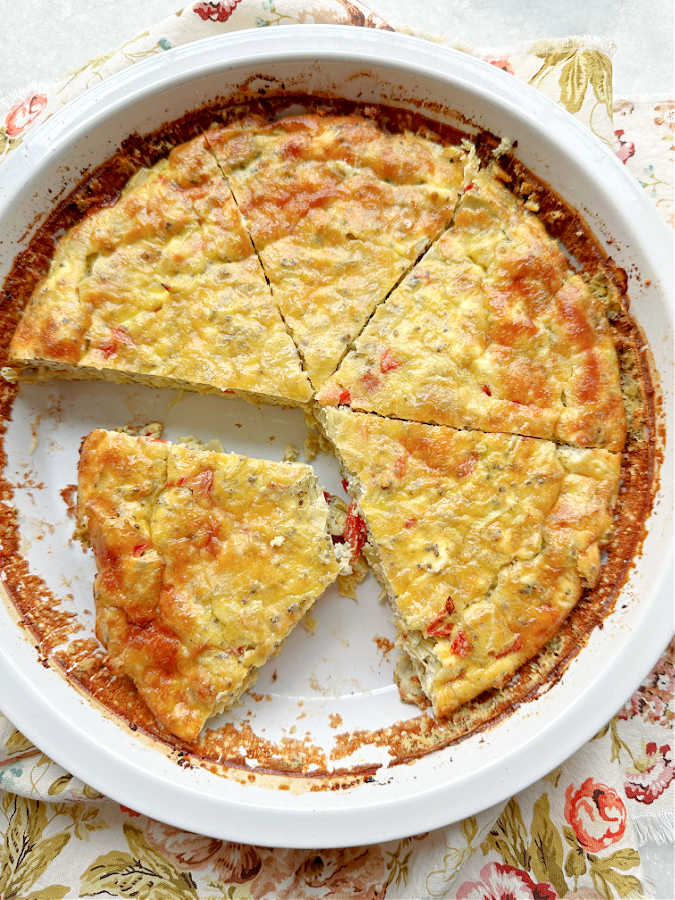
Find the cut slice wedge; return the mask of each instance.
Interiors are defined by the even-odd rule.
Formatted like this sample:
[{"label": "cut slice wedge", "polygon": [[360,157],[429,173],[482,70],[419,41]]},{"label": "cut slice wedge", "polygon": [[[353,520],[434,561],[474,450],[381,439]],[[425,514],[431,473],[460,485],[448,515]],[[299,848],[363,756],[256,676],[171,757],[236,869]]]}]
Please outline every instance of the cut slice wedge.
[{"label": "cut slice wedge", "polygon": [[60,239],[48,274],[33,294],[11,343],[10,359],[29,375],[133,381],[205,392],[225,392],[287,404],[304,404],[311,396],[311,386],[276,306],[231,194],[202,136],[175,149],[151,169],[143,169],[132,178],[114,205],[91,213]]},{"label": "cut slice wedge", "polygon": [[255,679],[259,667],[278,651],[285,637],[339,573],[327,524],[329,510],[310,466],[265,461],[97,429],[84,440],[79,460],[78,519],[93,548],[97,566],[95,590],[97,636],[106,647],[114,670],[131,678],[151,711],[166,729],[184,740],[194,740],[209,717],[230,706]]},{"label": "cut slice wedge", "polygon": [[445,716],[485,690],[501,686],[521,664],[532,657],[554,635],[587,586],[595,584],[601,566],[601,545],[609,536],[619,483],[620,455],[605,450],[562,447],[541,439],[477,432],[392,420],[344,409],[326,409],[320,414],[326,435],[334,445],[349,483],[349,490],[366,520],[375,570],[392,604],[399,633],[398,644],[407,656],[407,664],[438,715]]},{"label": "cut slice wedge", "polygon": [[452,227],[448,229],[374,315],[335,374],[318,395],[324,405],[348,404],[354,409],[416,421],[547,438],[577,446],[622,450],[626,429],[617,355],[607,319],[617,292],[601,298],[593,293],[583,279],[572,271],[562,251],[538,219],[488,171],[477,174],[460,202]]},{"label": "cut slice wedge", "polygon": [[333,373],[352,340],[359,334],[371,313],[451,219],[462,184],[464,153],[457,147],[445,146],[409,132],[394,134],[385,131],[377,122],[359,115],[308,114],[282,117],[272,122],[254,115],[208,131],[207,139],[227,177],[270,282],[275,299],[299,349],[312,382],[317,388]]}]

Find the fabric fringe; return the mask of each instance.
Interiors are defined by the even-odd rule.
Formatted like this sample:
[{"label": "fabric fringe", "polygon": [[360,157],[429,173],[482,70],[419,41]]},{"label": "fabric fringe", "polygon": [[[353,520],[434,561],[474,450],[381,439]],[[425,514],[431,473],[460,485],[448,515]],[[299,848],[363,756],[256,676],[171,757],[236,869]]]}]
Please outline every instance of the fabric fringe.
[{"label": "fabric fringe", "polygon": [[675,810],[666,810],[657,814],[633,817],[631,821],[635,836],[635,840],[638,847],[650,842],[659,844],[672,843],[675,839]]}]

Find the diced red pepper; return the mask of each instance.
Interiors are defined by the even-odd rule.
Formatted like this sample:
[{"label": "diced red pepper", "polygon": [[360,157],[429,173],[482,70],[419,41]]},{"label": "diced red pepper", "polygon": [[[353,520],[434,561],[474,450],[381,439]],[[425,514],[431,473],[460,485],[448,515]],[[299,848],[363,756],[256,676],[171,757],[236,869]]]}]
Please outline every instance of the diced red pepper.
[{"label": "diced red pepper", "polygon": [[342,486],[344,491],[348,492],[349,485],[347,479],[343,478],[341,481]]},{"label": "diced red pepper", "polygon": [[476,458],[474,454],[471,454],[460,462],[456,467],[455,472],[458,478],[466,477],[474,471],[476,464]]},{"label": "diced red pepper", "polygon": [[351,399],[350,391],[341,387],[340,385],[332,385],[321,392],[318,399],[321,404],[331,406],[341,405],[350,403]]},{"label": "diced red pepper", "polygon": [[380,385],[380,378],[375,374],[367,370],[361,377],[361,382],[365,391],[369,393],[377,389]]},{"label": "diced red pepper", "polygon": [[132,552],[134,557],[138,557],[142,556],[145,550],[149,548],[150,544],[144,541],[139,543],[134,546]]},{"label": "diced red pepper", "polygon": [[98,347],[103,354],[104,358],[108,359],[119,350],[120,345],[134,346],[134,341],[125,329],[121,327],[115,327],[111,329],[109,339]]},{"label": "diced red pepper", "polygon": [[482,387],[482,391],[488,396],[492,396],[492,392],[489,386],[487,385],[483,385]]},{"label": "diced red pepper", "polygon": [[332,499],[334,499],[335,495],[327,491],[323,491],[323,495],[326,502],[330,503]]},{"label": "diced red pepper", "polygon": [[383,374],[396,369],[403,364],[395,358],[390,348],[386,348],[382,354],[380,361],[380,370]]},{"label": "diced red pepper", "polygon": [[418,520],[417,517],[411,517],[404,522],[404,526],[405,528],[409,528],[416,524]]},{"label": "diced red pepper", "polygon": [[209,515],[204,530],[205,539],[204,544],[205,549],[213,556],[217,556],[220,549],[220,542],[219,538],[220,528],[219,522],[214,518]]},{"label": "diced red pepper", "polygon": [[193,491],[205,498],[209,496],[212,490],[214,481],[214,470],[209,468],[203,470],[189,479]]},{"label": "diced red pepper", "polygon": [[500,658],[518,650],[522,648],[522,639],[519,633],[514,640],[511,645],[504,650],[499,653],[495,654],[495,658]]},{"label": "diced red pepper", "polygon": [[426,629],[427,636],[450,637],[454,628],[454,624],[448,618],[455,610],[454,604],[452,598],[448,597],[441,612],[430,622]]},{"label": "diced red pepper", "polygon": [[461,657],[464,657],[468,655],[471,649],[471,644],[469,638],[463,630],[459,629],[452,644],[451,649],[454,654]]},{"label": "diced red pepper", "polygon": [[473,183],[469,183],[464,189],[464,192],[467,192],[473,189],[474,186]]},{"label": "diced red pepper", "polygon": [[407,467],[407,454],[405,451],[394,460],[393,469],[394,475],[398,478],[402,478],[406,471]]},{"label": "diced red pepper", "polygon": [[348,508],[344,531],[345,541],[351,546],[353,557],[358,558],[367,539],[367,528],[364,519],[360,516],[353,501]]}]

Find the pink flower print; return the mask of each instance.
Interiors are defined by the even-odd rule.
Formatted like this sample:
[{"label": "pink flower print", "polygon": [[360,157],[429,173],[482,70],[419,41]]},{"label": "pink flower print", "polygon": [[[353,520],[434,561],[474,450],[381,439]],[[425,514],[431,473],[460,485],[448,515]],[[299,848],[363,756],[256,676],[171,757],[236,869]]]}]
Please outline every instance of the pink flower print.
[{"label": "pink flower print", "polygon": [[212,21],[222,23],[227,21],[242,0],[223,0],[223,2],[199,2],[194,5],[193,10],[195,14],[205,21]]},{"label": "pink flower print", "polygon": [[626,796],[643,804],[651,804],[664,792],[675,778],[675,768],[671,756],[671,749],[669,745],[663,745],[657,748],[656,742],[651,742],[646,745],[644,754],[635,761],[634,768],[627,770],[624,788]]},{"label": "pink flower print", "polygon": [[494,66],[510,74],[514,74],[514,71],[508,58],[485,58],[485,61]]},{"label": "pink flower print", "polygon": [[615,153],[624,165],[628,160],[635,155],[635,146],[634,142],[625,140],[623,136],[625,132],[624,129],[617,129],[614,133],[619,145],[615,150]]},{"label": "pink flower print", "polygon": [[480,882],[467,881],[460,886],[457,893],[457,900],[522,900],[557,900],[557,894],[550,883],[535,883],[527,872],[508,865],[495,862],[491,862],[480,870]]},{"label": "pink flower print", "polygon": [[40,114],[46,106],[48,101],[46,95],[39,93],[32,93],[23,101],[13,107],[6,116],[5,122],[6,130],[8,137],[13,138],[21,134]]},{"label": "pink flower print", "polygon": [[594,854],[620,840],[624,833],[626,825],[626,810],[623,801],[614,789],[588,777],[577,790],[570,784],[565,795],[564,817],[573,829],[580,843]]}]

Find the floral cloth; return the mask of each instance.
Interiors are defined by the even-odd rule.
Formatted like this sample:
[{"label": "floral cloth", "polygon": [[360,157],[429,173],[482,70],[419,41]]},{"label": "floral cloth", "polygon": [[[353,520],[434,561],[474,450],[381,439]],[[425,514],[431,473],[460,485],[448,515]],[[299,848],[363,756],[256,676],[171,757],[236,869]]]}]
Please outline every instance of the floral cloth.
[{"label": "floral cloth", "polygon": [[[45,900],[100,896],[147,898],[380,898],[453,897],[465,900],[545,900],[649,895],[638,848],[647,840],[672,841],[674,796],[673,723],[675,716],[675,642],[624,708],[587,745],[552,773],[502,805],[435,832],[368,847],[308,851],[254,847],[183,832],[113,803],[62,769],[32,745],[0,714],[0,900]],[[612,47],[592,38],[571,38],[497,50],[460,48],[537,87],[580,119],[603,141],[613,144],[617,154],[648,191],[666,218],[675,226],[672,191],[675,103],[667,98],[612,99]],[[248,27],[311,22],[327,22],[388,29],[382,18],[354,0],[226,0],[197,3],[51,85],[36,85],[18,97],[0,99],[0,159],[17,147],[28,130],[95,82],[147,56],[208,35]]]}]

